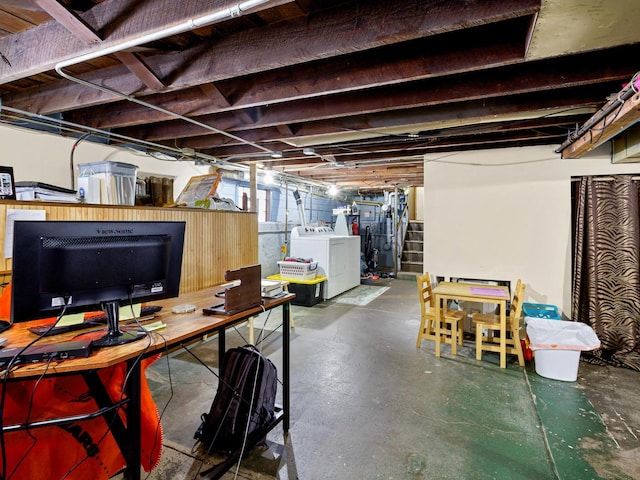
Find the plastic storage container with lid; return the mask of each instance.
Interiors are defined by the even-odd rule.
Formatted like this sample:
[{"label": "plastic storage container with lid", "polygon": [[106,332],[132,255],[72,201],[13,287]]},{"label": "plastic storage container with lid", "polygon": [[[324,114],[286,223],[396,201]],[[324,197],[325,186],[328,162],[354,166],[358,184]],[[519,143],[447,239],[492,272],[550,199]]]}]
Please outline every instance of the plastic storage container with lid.
[{"label": "plastic storage container with lid", "polygon": [[128,205],[135,205],[137,166],[123,162],[104,161],[98,162],[79,164],[78,189],[78,195],[83,202],[95,204]]},{"label": "plastic storage container with lid", "polygon": [[529,317],[542,318],[552,320],[561,320],[562,318],[556,306],[548,304],[540,304],[524,302],[522,305],[522,312],[525,317]]}]

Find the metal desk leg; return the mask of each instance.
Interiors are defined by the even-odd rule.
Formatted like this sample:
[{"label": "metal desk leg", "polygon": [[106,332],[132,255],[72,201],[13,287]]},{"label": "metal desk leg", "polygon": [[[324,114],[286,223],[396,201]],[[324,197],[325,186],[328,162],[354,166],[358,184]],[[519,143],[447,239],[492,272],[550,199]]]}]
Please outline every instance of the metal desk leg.
[{"label": "metal desk leg", "polygon": [[284,409],[283,427],[284,433],[288,432],[290,424],[290,315],[291,313],[290,302],[283,303],[283,411]]},{"label": "metal desk leg", "polygon": [[221,328],[217,330],[218,338],[218,351],[219,349],[218,358],[218,368],[221,375],[222,372],[223,362],[226,349],[226,328]]},{"label": "metal desk leg", "polygon": [[[127,458],[130,441],[127,428],[118,413],[119,409],[115,409],[104,415],[104,419],[118,445],[123,457]],[[114,404],[111,400],[105,387],[96,371],[89,371],[81,373],[84,379],[99,408],[105,408],[110,407]]]}]

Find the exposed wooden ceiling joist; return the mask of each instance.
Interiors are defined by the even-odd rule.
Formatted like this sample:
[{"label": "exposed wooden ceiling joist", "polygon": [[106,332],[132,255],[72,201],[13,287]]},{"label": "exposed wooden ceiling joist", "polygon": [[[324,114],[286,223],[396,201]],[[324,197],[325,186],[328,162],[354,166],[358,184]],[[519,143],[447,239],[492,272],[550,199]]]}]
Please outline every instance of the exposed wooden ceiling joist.
[{"label": "exposed wooden ceiling joist", "polygon": [[[580,18],[564,23],[559,17],[567,10],[548,0],[466,0],[462,2],[427,0],[274,0],[244,14],[173,35],[149,35],[193,18],[234,6],[237,0],[184,0],[177,9],[174,1],[97,0],[0,0],[0,55],[0,102],[0,122],[24,124],[33,115],[50,115],[60,121],[102,130],[101,136],[110,143],[151,142],[159,147],[184,150],[231,163],[253,163],[259,160],[275,170],[342,185],[422,185],[424,156],[453,154],[458,151],[546,144],[555,150],[637,71],[640,39],[630,26],[640,22],[640,10],[625,2],[625,14],[609,14],[619,3],[610,2],[601,22],[593,0],[564,0]],[[71,64],[63,72],[106,88],[98,90],[62,77],[52,68],[62,60]],[[77,63],[70,59],[117,45],[109,56],[95,52],[88,61]],[[564,49],[551,25],[560,24],[570,49]],[[597,27],[597,34],[579,29],[582,23]],[[315,155],[305,157],[303,147],[314,147]],[[268,158],[271,151],[282,152],[282,158]],[[123,42],[130,40],[134,48],[122,50]],[[582,39],[589,48],[578,48]]]},{"label": "exposed wooden ceiling joist", "polygon": [[[181,2],[179,9],[173,0],[160,0],[133,5],[131,0],[106,0],[96,4],[92,9],[80,16],[97,32],[102,32],[102,42],[87,44],[59,22],[48,22],[9,37],[0,38],[0,51],[11,60],[12,68],[5,68],[0,65],[0,84],[51,70],[62,61],[122,43],[130,39],[143,36],[170,26],[215,13],[230,6],[229,2],[221,0]],[[55,42],[43,42],[42,39],[55,39]]]}]

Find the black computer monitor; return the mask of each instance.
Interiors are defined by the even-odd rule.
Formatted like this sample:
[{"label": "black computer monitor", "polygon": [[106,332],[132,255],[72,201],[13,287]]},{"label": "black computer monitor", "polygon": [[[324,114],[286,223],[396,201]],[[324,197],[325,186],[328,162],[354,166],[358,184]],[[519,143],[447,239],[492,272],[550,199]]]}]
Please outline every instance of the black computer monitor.
[{"label": "black computer monitor", "polygon": [[119,306],[179,296],[185,226],[183,222],[89,221],[16,221],[14,226],[12,270],[11,323],[56,316],[62,313],[76,313],[102,309],[107,315],[107,334],[93,344],[98,347],[123,344],[141,337],[141,332],[129,330],[121,331],[118,324]]}]

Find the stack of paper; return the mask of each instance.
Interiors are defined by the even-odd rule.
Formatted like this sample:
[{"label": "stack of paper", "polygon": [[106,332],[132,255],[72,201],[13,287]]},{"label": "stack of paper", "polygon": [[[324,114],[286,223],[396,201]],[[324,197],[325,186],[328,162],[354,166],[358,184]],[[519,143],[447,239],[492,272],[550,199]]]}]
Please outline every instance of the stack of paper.
[{"label": "stack of paper", "polygon": [[262,296],[272,298],[277,296],[283,292],[282,282],[275,280],[266,280],[262,279],[261,282],[261,288]]}]

